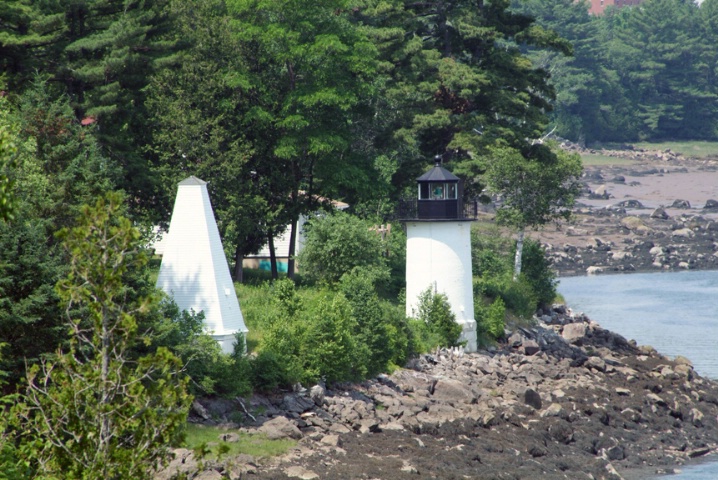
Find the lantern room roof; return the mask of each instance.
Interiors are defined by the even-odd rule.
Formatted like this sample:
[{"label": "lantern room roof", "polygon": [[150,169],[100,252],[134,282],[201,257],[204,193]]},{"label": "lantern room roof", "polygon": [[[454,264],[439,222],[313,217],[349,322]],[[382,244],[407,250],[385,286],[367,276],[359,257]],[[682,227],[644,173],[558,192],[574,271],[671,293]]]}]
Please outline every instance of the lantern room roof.
[{"label": "lantern room roof", "polygon": [[437,164],[430,170],[419,177],[417,179],[418,182],[442,182],[446,181],[453,182],[458,182],[459,178],[449,171]]}]

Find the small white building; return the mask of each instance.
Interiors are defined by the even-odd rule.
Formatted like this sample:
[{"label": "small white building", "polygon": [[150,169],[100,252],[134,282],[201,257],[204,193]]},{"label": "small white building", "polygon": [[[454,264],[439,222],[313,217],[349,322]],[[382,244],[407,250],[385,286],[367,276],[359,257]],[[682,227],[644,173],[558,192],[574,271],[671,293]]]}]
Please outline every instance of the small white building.
[{"label": "small white building", "polygon": [[[273,240],[277,262],[277,267],[279,272],[287,273],[288,267],[291,226],[288,226],[282,234],[274,236]],[[266,243],[258,253],[245,256],[243,263],[243,267],[270,271],[271,267],[270,260],[271,257],[268,243]],[[300,214],[297,224],[297,232],[295,248],[295,255],[299,254],[303,248],[305,240],[303,227],[309,217]],[[333,200],[329,201],[336,210],[346,210],[349,206],[348,204],[340,201]],[[317,197],[319,201],[326,202],[327,200],[321,197]],[[298,269],[295,263],[295,274]]]},{"label": "small white building", "polygon": [[157,286],[173,298],[181,310],[204,312],[206,330],[220,345],[225,353],[232,353],[237,333],[247,334],[248,330],[245,325],[225,255],[205,182],[192,176],[179,183],[177,195],[168,232],[162,242],[163,253]]},{"label": "small white building", "polygon": [[446,295],[456,320],[462,327],[462,340],[466,342],[466,350],[472,352],[477,350],[476,322],[474,316],[473,281],[471,259],[470,222],[475,219],[465,217],[461,198],[462,194],[459,178],[437,164],[433,169],[418,178],[418,196],[404,216],[407,236],[406,280],[406,315],[413,318],[418,310],[418,301],[420,294],[430,287],[434,293],[442,293]]}]

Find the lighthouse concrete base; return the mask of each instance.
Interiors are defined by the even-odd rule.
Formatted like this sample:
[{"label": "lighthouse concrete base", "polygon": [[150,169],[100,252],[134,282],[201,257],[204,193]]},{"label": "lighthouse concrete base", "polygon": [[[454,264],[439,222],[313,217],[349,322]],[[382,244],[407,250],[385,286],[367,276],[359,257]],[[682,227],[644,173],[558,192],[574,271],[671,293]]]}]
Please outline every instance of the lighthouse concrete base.
[{"label": "lighthouse concrete base", "polygon": [[465,321],[459,322],[462,327],[462,333],[459,340],[461,342],[466,342],[464,348],[466,352],[476,352],[478,348],[477,341],[477,325],[475,320],[463,320]]}]

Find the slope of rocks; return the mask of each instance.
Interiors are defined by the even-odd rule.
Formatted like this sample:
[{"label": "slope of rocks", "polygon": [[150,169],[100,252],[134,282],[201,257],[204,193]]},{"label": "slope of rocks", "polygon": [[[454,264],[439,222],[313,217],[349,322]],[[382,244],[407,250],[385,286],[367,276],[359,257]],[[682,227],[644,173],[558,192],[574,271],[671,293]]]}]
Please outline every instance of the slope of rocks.
[{"label": "slope of rocks", "polygon": [[686,358],[666,359],[650,347],[639,347],[561,305],[536,318],[536,326],[515,329],[500,346],[472,354],[446,350],[417,358],[410,367],[358,384],[323,387],[237,402],[204,401],[195,409],[207,417],[228,418],[236,411],[246,411],[247,424],[229,426],[228,435],[238,428],[248,432],[263,432],[273,438],[289,437],[299,439],[298,446],[282,458],[269,461],[249,458],[227,459],[202,471],[190,468],[192,452],[178,451],[173,468],[185,471],[189,478],[312,479],[452,479],[466,478],[617,479],[637,470],[668,472],[690,459],[716,453],[718,446],[718,385],[697,375]]}]

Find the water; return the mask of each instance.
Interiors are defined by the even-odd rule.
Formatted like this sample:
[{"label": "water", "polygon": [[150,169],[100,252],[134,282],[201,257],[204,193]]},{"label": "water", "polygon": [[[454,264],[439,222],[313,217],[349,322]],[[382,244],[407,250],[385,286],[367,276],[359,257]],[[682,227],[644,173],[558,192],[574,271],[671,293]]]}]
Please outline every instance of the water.
[{"label": "water", "polygon": [[[651,345],[663,354],[671,356],[681,355],[690,359],[699,374],[718,380],[718,271],[702,271],[698,272],[684,272],[561,278],[558,290],[574,311],[582,311],[605,328],[637,341],[639,345]],[[674,480],[709,480],[718,479],[718,460],[713,462],[685,467],[681,474],[663,478]]]}]

